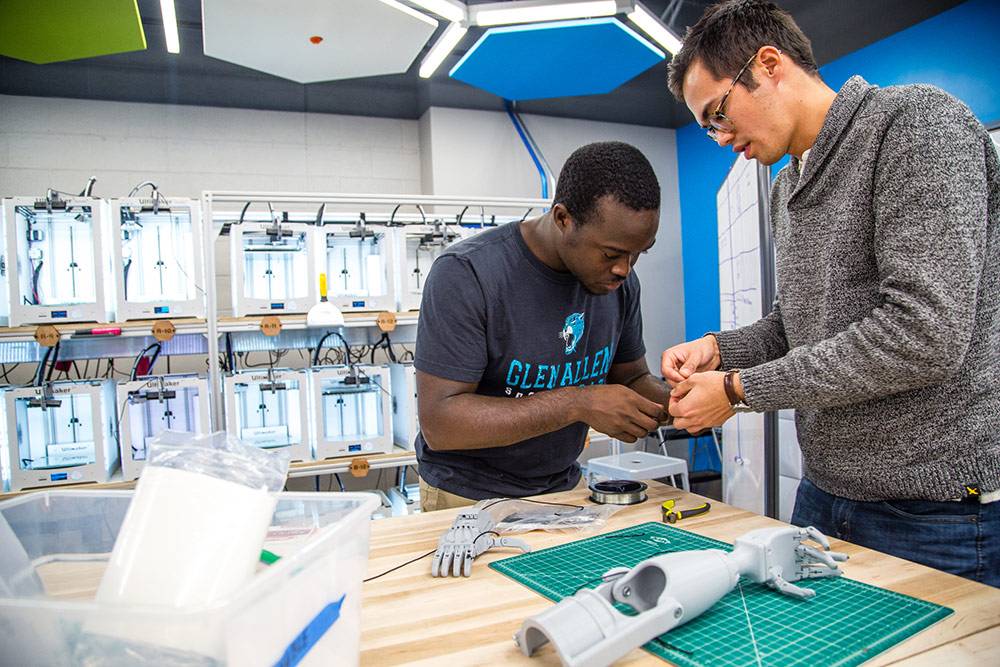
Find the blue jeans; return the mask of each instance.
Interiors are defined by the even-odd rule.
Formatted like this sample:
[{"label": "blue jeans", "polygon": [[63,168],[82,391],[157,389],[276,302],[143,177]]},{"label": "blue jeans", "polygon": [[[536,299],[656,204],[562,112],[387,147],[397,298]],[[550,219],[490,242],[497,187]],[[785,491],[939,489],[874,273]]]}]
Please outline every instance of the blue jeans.
[{"label": "blue jeans", "polygon": [[820,489],[807,479],[803,479],[798,489],[791,523],[800,526],[814,526],[826,535],[1000,588],[1000,501],[984,504],[962,501],[894,500],[870,502],[855,501],[830,494]]}]

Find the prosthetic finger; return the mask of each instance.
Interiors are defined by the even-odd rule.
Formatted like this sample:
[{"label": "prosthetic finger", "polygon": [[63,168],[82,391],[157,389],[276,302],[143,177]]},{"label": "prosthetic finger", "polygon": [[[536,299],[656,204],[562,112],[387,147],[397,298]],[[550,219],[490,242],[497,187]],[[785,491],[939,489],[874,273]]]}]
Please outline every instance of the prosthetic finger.
[{"label": "prosthetic finger", "polygon": [[834,569],[830,568],[825,565],[817,563],[813,563],[803,567],[800,571],[800,578],[804,579],[821,578],[836,577],[841,575],[842,571],[838,569]]},{"label": "prosthetic finger", "polygon": [[439,575],[441,561],[442,557],[442,553],[440,549],[434,553],[434,559],[432,560],[431,571],[432,577],[438,577]]},{"label": "prosthetic finger", "polygon": [[832,569],[838,569],[837,563],[830,553],[821,551],[807,545],[800,544],[796,549],[796,553],[801,557],[808,557],[823,564]]},{"label": "prosthetic finger", "polygon": [[445,549],[444,555],[442,560],[440,576],[445,577],[449,576],[455,556],[455,544],[448,544]]},{"label": "prosthetic finger", "polygon": [[473,561],[475,557],[474,551],[471,548],[466,550],[463,560],[462,576],[467,577],[471,576],[472,568]]},{"label": "prosthetic finger", "polygon": [[811,589],[803,588],[790,583],[779,575],[776,575],[766,583],[783,594],[800,599],[807,599],[815,596],[815,591]]},{"label": "prosthetic finger", "polygon": [[[435,554],[434,560],[432,564],[432,576],[448,576],[448,572],[451,566],[452,555],[455,546],[449,542],[445,542],[444,544],[440,544]],[[441,539],[444,540],[447,536]]]},{"label": "prosthetic finger", "polygon": [[820,544],[823,548],[825,550],[829,551],[830,545],[828,538],[816,528],[812,526],[809,526],[802,529],[805,534],[802,539],[808,538]]}]

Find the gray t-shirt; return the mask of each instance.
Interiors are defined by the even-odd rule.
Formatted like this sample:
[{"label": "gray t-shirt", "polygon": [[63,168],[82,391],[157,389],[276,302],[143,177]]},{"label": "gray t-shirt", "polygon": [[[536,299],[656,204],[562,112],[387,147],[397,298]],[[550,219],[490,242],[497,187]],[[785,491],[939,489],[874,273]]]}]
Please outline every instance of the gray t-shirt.
[{"label": "gray t-shirt", "polygon": [[[517,222],[486,231],[451,247],[433,264],[423,291],[415,355],[416,370],[457,382],[478,383],[476,394],[517,399],[537,392],[566,386],[603,384],[612,364],[630,362],[644,356],[638,280],[633,271],[619,289],[602,296],[590,294],[572,274],[555,271],[540,261],[526,245]],[[508,446],[472,450],[432,451],[419,432],[415,442],[420,476],[433,486],[467,498],[518,497],[573,489],[581,475],[576,460],[583,447],[588,426],[577,422],[562,429]]]}]

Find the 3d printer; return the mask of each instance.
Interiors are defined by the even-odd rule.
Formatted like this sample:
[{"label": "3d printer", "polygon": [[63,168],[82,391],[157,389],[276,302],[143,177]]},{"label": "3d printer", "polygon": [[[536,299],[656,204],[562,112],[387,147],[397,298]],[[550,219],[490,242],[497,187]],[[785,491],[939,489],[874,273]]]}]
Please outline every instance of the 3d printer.
[{"label": "3d printer", "polygon": [[108,211],[106,202],[91,197],[70,197],[62,199],[51,191],[45,199],[9,198],[3,200],[5,251],[0,280],[6,283],[6,300],[0,317],[7,316],[10,326],[44,323],[91,321],[113,322],[114,298],[110,280],[111,262],[108,241]]},{"label": "3d printer", "polygon": [[119,408],[118,436],[122,465],[123,480],[133,480],[139,478],[147,456],[148,443],[165,430],[198,434],[209,434],[209,405],[207,380],[194,374],[176,374],[149,376],[118,384],[117,389],[117,404]]},{"label": "3d printer", "polygon": [[414,449],[414,441],[419,428],[415,371],[412,363],[395,363],[389,365],[391,380],[392,408],[392,420],[394,441],[396,445],[409,450]]},{"label": "3d printer", "polygon": [[473,230],[439,220],[426,224],[409,224],[394,229],[397,256],[406,260],[401,270],[397,274],[397,288],[398,310],[402,312],[419,309],[424,284],[432,264],[448,246],[472,235]]},{"label": "3d printer", "polygon": [[309,403],[306,396],[307,377],[304,371],[270,368],[265,370],[250,369],[238,371],[225,377],[226,422],[228,431],[248,444],[264,448],[289,447],[292,461],[309,461],[313,459],[309,426]]},{"label": "3d printer", "polygon": [[7,388],[4,392],[4,414],[1,421],[8,453],[9,469],[5,470],[10,490],[15,491],[31,487],[108,481],[118,462],[118,452],[115,439],[114,384],[110,381],[69,381],[48,383],[39,386]]},{"label": "3d printer", "polygon": [[316,460],[359,454],[386,453],[392,451],[393,443],[391,428],[391,399],[389,391],[389,369],[383,366],[355,365],[316,366],[309,370],[310,393],[316,422]]},{"label": "3d printer", "polygon": [[367,224],[365,215],[361,214],[357,220],[349,222],[343,221],[326,222],[317,227],[316,243],[318,248],[317,273],[325,272],[328,278],[329,301],[343,312],[394,310],[396,306],[395,287],[395,254],[389,228],[384,224]]},{"label": "3d printer", "polygon": [[117,294],[117,316],[119,321],[171,317],[205,317],[204,274],[201,249],[203,242],[199,203],[189,199],[164,199],[154,187],[152,199],[129,198],[112,200],[111,207],[112,226],[117,226],[114,245],[114,271]]},{"label": "3d printer", "polygon": [[276,219],[270,222],[244,221],[230,226],[233,314],[238,317],[247,315],[304,313],[318,301],[317,284],[313,247],[314,224],[283,221]]}]

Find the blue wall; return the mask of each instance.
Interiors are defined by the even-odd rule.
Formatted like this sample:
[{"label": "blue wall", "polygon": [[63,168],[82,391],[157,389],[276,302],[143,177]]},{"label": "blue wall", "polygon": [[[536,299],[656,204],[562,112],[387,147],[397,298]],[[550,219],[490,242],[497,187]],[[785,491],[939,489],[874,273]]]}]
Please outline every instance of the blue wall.
[{"label": "blue wall", "polygon": [[[825,82],[836,91],[852,75],[859,74],[872,83],[882,86],[920,82],[937,85],[963,100],[984,123],[989,125],[1000,121],[1000,3],[995,0],[970,0],[956,7],[823,66],[820,71]],[[700,127],[692,123],[677,131],[677,146],[683,252],[686,338],[692,339],[719,327],[718,265],[716,194],[735,158],[730,148],[719,148],[709,141]]]}]

